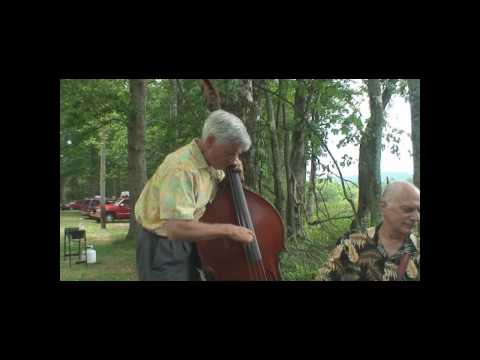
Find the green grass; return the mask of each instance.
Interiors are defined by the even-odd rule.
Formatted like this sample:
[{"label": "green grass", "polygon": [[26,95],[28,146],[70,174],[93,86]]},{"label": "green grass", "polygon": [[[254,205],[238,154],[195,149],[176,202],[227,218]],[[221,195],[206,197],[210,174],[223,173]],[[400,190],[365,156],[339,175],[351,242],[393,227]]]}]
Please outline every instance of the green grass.
[{"label": "green grass", "polygon": [[[60,211],[60,280],[65,281],[137,281],[135,265],[135,240],[125,240],[128,230],[129,225],[128,221],[117,221],[113,223],[107,223],[106,229],[101,229],[101,225],[94,220],[84,219],[81,215],[79,211]],[[80,223],[83,223],[86,231],[87,241],[88,245],[94,245],[97,253],[96,263],[87,265],[83,263],[75,265],[75,261],[79,260],[78,257],[72,257],[72,265],[70,269],[68,258],[64,260],[63,238],[65,227],[78,227]],[[72,252],[74,247],[72,243]]]},{"label": "green grass", "polygon": [[[286,246],[287,250],[281,254],[281,268],[283,279],[286,280],[309,281],[314,279],[320,269],[325,263],[331,250],[335,247],[336,242],[348,229],[350,225],[351,219],[339,219],[316,225],[310,225],[304,224],[304,229],[308,239],[287,242]],[[331,200],[327,202],[329,216],[320,213],[322,219],[329,217],[335,217],[348,215],[352,213],[351,206],[338,196],[332,196]]]},{"label": "green grass", "polygon": [[[78,211],[61,211],[60,216],[60,280],[65,281],[137,281],[135,265],[135,240],[125,240],[129,225],[128,221],[119,221],[112,223],[107,223],[106,229],[101,229],[100,224],[93,220],[84,219]],[[292,281],[308,281],[313,280],[317,272],[327,259],[328,254],[335,245],[336,239],[348,228],[349,220],[340,220],[319,226],[306,226],[306,232],[308,236],[308,240],[291,241],[286,244],[286,250],[280,254],[280,266],[283,280]],[[84,264],[75,264],[79,257],[72,258],[72,265],[69,269],[68,258],[63,260],[63,236],[65,227],[78,227],[80,223],[84,224],[88,244],[93,244],[97,252],[97,263],[88,265]]]},{"label": "green grass", "polygon": [[335,246],[336,241],[344,231],[346,229],[345,224],[340,224],[341,220],[336,221],[338,222],[327,223],[323,226],[311,226],[305,225],[305,230],[308,238],[303,240],[293,241],[287,242],[285,251],[280,255],[281,272],[283,280],[292,281],[310,281],[314,279],[319,270],[324,264],[327,259],[330,252]]}]

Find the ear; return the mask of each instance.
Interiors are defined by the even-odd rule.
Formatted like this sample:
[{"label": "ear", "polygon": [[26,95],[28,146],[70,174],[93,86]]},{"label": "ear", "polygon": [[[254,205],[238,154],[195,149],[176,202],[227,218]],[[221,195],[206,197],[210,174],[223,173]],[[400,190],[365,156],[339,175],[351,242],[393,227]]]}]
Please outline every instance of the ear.
[{"label": "ear", "polygon": [[206,145],[207,143],[208,147],[211,147],[215,142],[215,136],[213,135],[209,135],[206,140]]},{"label": "ear", "polygon": [[388,205],[386,201],[381,200],[379,203],[379,207],[382,209],[385,209],[387,206]]}]

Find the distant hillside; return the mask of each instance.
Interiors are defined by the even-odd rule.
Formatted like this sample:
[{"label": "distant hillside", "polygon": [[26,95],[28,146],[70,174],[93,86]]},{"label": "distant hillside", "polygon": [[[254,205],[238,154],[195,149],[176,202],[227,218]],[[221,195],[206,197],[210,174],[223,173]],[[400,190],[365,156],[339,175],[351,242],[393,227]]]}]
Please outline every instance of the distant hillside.
[{"label": "distant hillside", "polygon": [[[389,181],[400,180],[407,180],[413,178],[413,175],[405,172],[384,172],[386,173],[382,173],[382,181],[386,181],[387,176],[389,180]],[[344,178],[353,182],[358,183],[358,176],[345,176]],[[340,181],[339,178],[338,181]]]}]

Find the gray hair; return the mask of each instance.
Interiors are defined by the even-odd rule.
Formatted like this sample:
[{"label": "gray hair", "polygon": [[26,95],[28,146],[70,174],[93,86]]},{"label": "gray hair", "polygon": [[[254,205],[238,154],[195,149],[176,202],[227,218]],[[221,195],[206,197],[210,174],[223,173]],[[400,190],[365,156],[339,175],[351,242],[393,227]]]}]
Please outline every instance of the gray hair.
[{"label": "gray hair", "polygon": [[420,192],[420,190],[413,184],[409,182],[405,181],[395,181],[390,183],[385,187],[385,188],[382,195],[380,200],[385,202],[389,202],[401,191],[408,187],[417,191]]},{"label": "gray hair", "polygon": [[251,145],[251,140],[246,128],[242,121],[237,116],[222,110],[216,110],[209,115],[205,122],[202,133],[202,138],[205,142],[208,136],[213,135],[217,141],[224,144],[227,143],[236,143],[240,144],[241,150],[243,152],[247,151]]}]

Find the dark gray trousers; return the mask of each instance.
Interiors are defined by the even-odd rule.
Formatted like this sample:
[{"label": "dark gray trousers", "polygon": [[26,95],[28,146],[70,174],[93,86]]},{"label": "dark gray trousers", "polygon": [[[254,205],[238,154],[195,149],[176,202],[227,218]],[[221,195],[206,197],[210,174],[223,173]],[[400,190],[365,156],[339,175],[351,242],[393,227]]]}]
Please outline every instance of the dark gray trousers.
[{"label": "dark gray trousers", "polygon": [[137,272],[140,281],[197,281],[201,280],[199,268],[200,270],[201,265],[196,246],[194,242],[174,240],[168,240],[165,236],[164,238],[142,228],[137,244],[136,254]]}]

